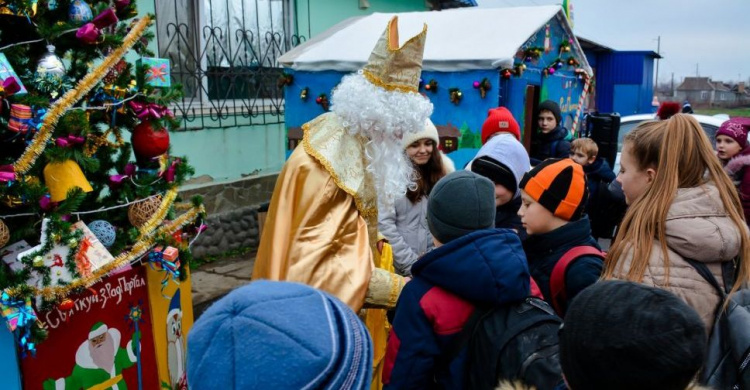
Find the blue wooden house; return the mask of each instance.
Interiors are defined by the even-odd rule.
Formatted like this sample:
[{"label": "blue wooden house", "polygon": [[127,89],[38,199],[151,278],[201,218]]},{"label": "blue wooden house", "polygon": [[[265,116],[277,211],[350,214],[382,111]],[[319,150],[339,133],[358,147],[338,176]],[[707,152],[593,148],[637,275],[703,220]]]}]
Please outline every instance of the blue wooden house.
[{"label": "blue wooden house", "polygon": [[654,51],[619,51],[579,36],[578,40],[594,73],[596,82],[589,108],[602,112],[617,112],[622,116],[655,112],[656,107],[652,106],[654,91],[654,61],[662,57]]},{"label": "blue wooden house", "polygon": [[[431,118],[438,128],[441,138],[441,148],[460,166],[473,156],[480,144],[480,130],[489,109],[502,105],[508,107],[522,127],[525,145],[529,145],[534,128],[533,111],[542,100],[551,99],[560,104],[567,127],[571,127],[580,113],[579,104],[585,96],[584,89],[592,72],[583,51],[575,37],[560,5],[510,8],[465,8],[434,12],[411,12],[398,14],[400,36],[402,41],[420,32],[425,22],[428,27],[420,91],[434,103],[434,112]],[[376,13],[368,16],[348,19],[283,55],[279,60],[291,77],[285,88],[285,111],[290,149],[301,139],[301,125],[324,112],[326,101],[343,76],[362,68],[388,21],[394,14]]]}]

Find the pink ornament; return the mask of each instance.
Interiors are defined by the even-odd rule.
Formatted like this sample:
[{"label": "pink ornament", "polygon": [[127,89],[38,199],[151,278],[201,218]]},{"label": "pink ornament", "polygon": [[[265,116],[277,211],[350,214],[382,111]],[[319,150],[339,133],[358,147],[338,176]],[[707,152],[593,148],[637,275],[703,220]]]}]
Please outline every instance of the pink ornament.
[{"label": "pink ornament", "polygon": [[118,11],[123,9],[130,5],[130,0],[115,0],[115,7],[116,7]]},{"label": "pink ornament", "polygon": [[473,84],[473,88],[475,88],[475,89],[480,87],[480,82],[478,81],[474,81]]},{"label": "pink ornament", "polygon": [[549,72],[550,74],[554,74],[555,72],[555,68],[553,67],[551,68],[549,68]]}]

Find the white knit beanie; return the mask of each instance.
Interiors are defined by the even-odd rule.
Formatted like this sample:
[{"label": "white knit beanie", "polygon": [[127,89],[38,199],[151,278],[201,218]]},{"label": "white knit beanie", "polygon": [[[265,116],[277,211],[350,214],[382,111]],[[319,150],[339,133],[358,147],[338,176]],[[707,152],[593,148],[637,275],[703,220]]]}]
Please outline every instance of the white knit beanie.
[{"label": "white knit beanie", "polygon": [[428,118],[425,123],[425,127],[422,131],[415,133],[406,134],[403,139],[403,148],[406,149],[410,145],[416,141],[427,138],[428,139],[432,139],[435,143],[436,148],[439,144],[439,138],[437,130],[435,126],[432,121]]}]

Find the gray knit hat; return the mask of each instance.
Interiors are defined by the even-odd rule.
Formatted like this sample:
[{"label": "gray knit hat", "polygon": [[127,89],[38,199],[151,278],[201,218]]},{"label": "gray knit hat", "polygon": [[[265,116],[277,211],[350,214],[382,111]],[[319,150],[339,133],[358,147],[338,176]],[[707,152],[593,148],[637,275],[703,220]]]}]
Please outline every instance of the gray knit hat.
[{"label": "gray knit hat", "polygon": [[430,231],[437,240],[444,244],[477,230],[488,229],[494,226],[496,212],[493,181],[469,171],[461,170],[450,174],[441,179],[435,186],[430,194],[427,213],[427,219]]}]

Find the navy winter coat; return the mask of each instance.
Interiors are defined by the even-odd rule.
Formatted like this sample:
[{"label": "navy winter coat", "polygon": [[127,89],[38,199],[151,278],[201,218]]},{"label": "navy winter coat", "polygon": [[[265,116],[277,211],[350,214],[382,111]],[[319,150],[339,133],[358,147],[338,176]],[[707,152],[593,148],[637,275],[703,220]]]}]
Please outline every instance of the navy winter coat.
[{"label": "navy winter coat", "polygon": [[537,140],[531,144],[531,150],[530,159],[532,167],[536,165],[549,158],[566,158],[570,157],[570,153],[571,143],[565,139],[568,135],[568,130],[561,126],[557,126],[554,130],[546,134],[541,132],[537,133]]},{"label": "navy winter coat", "polygon": [[590,215],[593,207],[598,207],[598,202],[602,200],[598,197],[600,185],[608,186],[616,177],[616,175],[605,159],[598,158],[591,164],[583,167],[587,182],[589,197],[586,209],[586,213]]},{"label": "navy winter coat", "polygon": [[[550,279],[554,266],[565,253],[570,249],[577,246],[592,246],[601,250],[595,239],[591,238],[591,231],[588,217],[584,215],[581,219],[566,224],[548,233],[529,236],[523,243],[527,258],[531,275],[539,287],[546,300],[551,304],[550,295]],[[599,257],[591,256],[582,256],[572,263],[566,272],[565,285],[568,304],[581,291],[598,280],[603,268],[603,262]],[[563,302],[562,306],[563,314],[567,307],[567,303]]]},{"label": "navy winter coat", "polygon": [[425,255],[412,266],[413,279],[405,285],[399,298],[386,352],[383,380],[386,389],[460,389],[464,387],[465,377],[466,350],[460,351],[452,361],[446,362],[451,344],[475,309],[475,304],[498,305],[518,301],[530,295],[530,276],[520,240],[517,234],[507,229],[491,229],[474,232],[433,250]]}]

